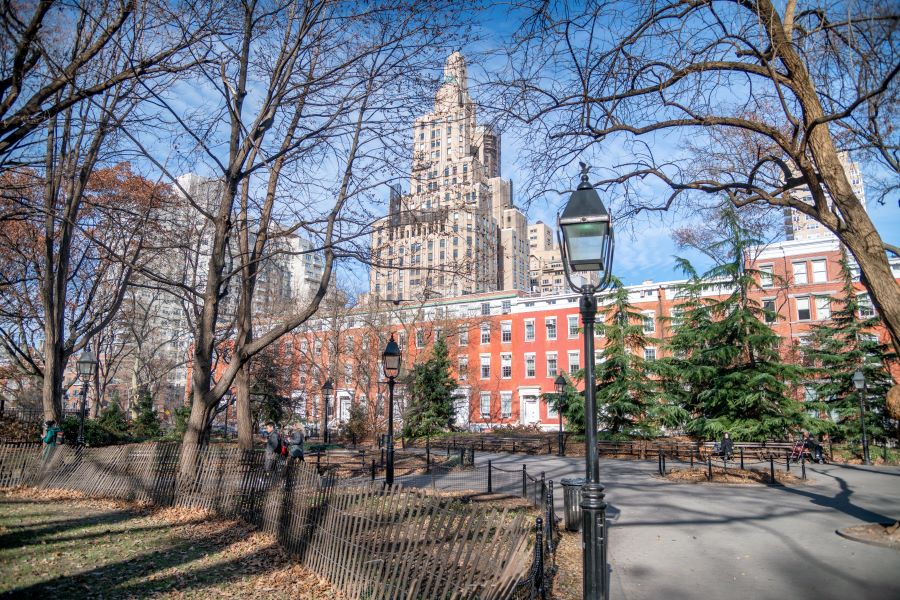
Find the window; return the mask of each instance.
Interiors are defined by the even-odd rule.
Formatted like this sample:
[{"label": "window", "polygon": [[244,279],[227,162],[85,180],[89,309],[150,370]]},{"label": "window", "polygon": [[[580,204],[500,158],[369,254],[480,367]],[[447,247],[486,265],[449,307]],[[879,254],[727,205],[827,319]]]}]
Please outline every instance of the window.
[{"label": "window", "polygon": [[501,354],[501,377],[504,379],[510,379],[512,375],[512,355],[507,353],[505,354]]},{"label": "window", "polygon": [[468,356],[458,356],[458,381],[466,381],[468,374]]},{"label": "window", "polygon": [[759,265],[760,277],[760,283],[761,287],[766,288],[770,288],[774,285],[773,274],[773,265]]},{"label": "window", "polygon": [[794,281],[795,284],[799,285],[808,283],[807,272],[807,267],[806,262],[796,262],[792,264]]},{"label": "window", "polygon": [[352,385],[352,365],[346,364],[344,366],[344,379],[345,385]]},{"label": "window", "polygon": [[481,306],[481,315],[484,316],[489,316],[491,313],[491,307],[489,303],[482,303]]},{"label": "window", "polygon": [[549,353],[546,355],[547,367],[547,377],[556,377],[558,374],[558,361],[556,353]]},{"label": "window", "polygon": [[765,312],[764,318],[766,323],[770,324],[776,322],[777,318],[777,311],[775,301],[774,299],[764,299],[762,303],[762,307]]},{"label": "window", "polygon": [[308,341],[306,340],[301,340],[300,345],[301,352],[305,353],[308,352]]},{"label": "window", "polygon": [[596,318],[596,322],[594,328],[594,336],[600,338],[604,337],[604,333],[605,315],[601,314],[597,314]]},{"label": "window", "polygon": [[525,320],[525,341],[534,341],[535,337],[535,324],[534,319]]},{"label": "window", "polygon": [[490,418],[490,414],[491,396],[490,392],[480,392],[480,414],[482,419],[486,419]]},{"label": "window", "polygon": [[822,283],[827,282],[826,260],[822,259],[820,260],[815,260],[811,262],[812,266],[812,279],[813,283]]},{"label": "window", "polygon": [[415,335],[416,345],[417,348],[423,348],[425,345],[425,337],[423,329],[416,329]]},{"label": "window", "polygon": [[535,354],[525,354],[525,374],[526,378],[534,378],[536,375],[536,367],[535,365],[536,361]]},{"label": "window", "polygon": [[468,346],[468,330],[467,326],[463,325],[458,327],[458,346]]},{"label": "window", "polygon": [[807,321],[811,319],[810,310],[810,305],[808,297],[797,297],[796,300],[798,320],[801,321]]},{"label": "window", "polygon": [[644,348],[644,359],[647,361],[652,361],[656,360],[656,348],[652,347]]},{"label": "window", "polygon": [[830,298],[826,297],[815,297],[816,318],[819,320],[827,320],[831,318],[830,302]]},{"label": "window", "polygon": [[655,333],[655,313],[650,312],[648,313],[643,313],[642,317],[643,325],[643,333]]},{"label": "window", "polygon": [[568,351],[568,370],[571,375],[577,372],[580,367],[580,351]]},{"label": "window", "polygon": [[553,340],[557,339],[556,330],[556,317],[545,317],[546,339],[549,340]]},{"label": "window", "polygon": [[490,355],[481,355],[480,360],[480,379],[490,379]]},{"label": "window", "polygon": [[509,314],[511,311],[511,301],[509,300],[503,300],[502,303],[502,307],[501,309],[503,314]]},{"label": "window", "polygon": [[501,408],[501,418],[510,418],[512,414],[512,392],[508,391],[500,392]]},{"label": "window", "polygon": [[486,344],[490,343],[490,324],[486,323],[482,323],[480,329],[480,344]]},{"label": "window", "polygon": [[512,341],[512,321],[505,321],[501,323],[501,342],[507,343]]},{"label": "window", "polygon": [[875,311],[868,293],[857,294],[857,298],[859,317],[864,319],[875,317]]},{"label": "window", "polygon": [[578,337],[578,332],[579,328],[578,323],[578,315],[570,315],[567,317],[568,325],[568,336],[570,339]]}]

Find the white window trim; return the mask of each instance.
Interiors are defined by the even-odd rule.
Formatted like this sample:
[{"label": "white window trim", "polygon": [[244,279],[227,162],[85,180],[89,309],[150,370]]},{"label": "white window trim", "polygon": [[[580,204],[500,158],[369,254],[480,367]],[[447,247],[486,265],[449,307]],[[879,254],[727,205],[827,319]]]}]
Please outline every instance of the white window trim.
[{"label": "white window trim", "polygon": [[[576,314],[574,315],[567,315],[566,319],[568,332],[568,339],[577,339],[579,336],[578,328],[579,330],[578,315]],[[576,326],[574,335],[571,330],[571,320],[574,316],[575,320]]]},{"label": "white window trim", "polygon": [[[524,372],[524,377],[527,379],[531,379],[536,378],[537,369],[536,360],[536,353],[525,353],[523,358],[525,367]],[[533,374],[529,375],[528,372],[528,366],[529,358],[531,358],[534,365],[534,369]]]}]

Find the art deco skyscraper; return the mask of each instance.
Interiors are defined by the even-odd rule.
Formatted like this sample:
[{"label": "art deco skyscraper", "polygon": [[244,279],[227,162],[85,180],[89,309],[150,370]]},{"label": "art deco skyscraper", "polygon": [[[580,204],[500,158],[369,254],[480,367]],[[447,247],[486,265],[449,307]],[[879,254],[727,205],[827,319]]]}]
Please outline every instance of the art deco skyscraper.
[{"label": "art deco skyscraper", "polygon": [[443,83],[436,93],[433,111],[418,118],[413,125],[413,158],[409,194],[392,193],[388,216],[376,223],[372,236],[373,266],[370,279],[370,292],[377,297],[414,299],[488,292],[503,289],[527,290],[528,280],[526,218],[512,203],[512,184],[500,177],[500,137],[490,127],[476,124],[476,106],[468,94],[466,62],[458,51],[446,59]]}]

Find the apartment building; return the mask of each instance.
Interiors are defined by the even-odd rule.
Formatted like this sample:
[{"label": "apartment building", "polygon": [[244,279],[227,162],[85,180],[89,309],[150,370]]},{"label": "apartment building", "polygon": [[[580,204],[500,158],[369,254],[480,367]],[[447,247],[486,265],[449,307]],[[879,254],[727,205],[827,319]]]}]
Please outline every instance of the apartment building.
[{"label": "apartment building", "polygon": [[[560,371],[574,372],[598,357],[584,357],[578,297],[566,289],[559,294],[538,296],[513,291],[445,298],[392,308],[377,328],[358,326],[362,321],[373,322],[371,318],[354,317],[354,325],[339,332],[368,352],[341,355],[342,365],[327,371],[358,373],[380,360],[379,352],[389,333],[395,333],[403,350],[406,366],[425,355],[438,336],[446,340],[459,386],[456,392],[456,422],[462,428],[485,429],[505,424],[535,425],[548,429],[558,426],[558,417],[543,399],[543,394],[554,391],[554,380]],[[784,242],[754,249],[745,256],[747,265],[762,272],[756,299],[776,314],[769,325],[785,340],[785,352],[794,344],[802,344],[812,325],[829,319],[831,312],[830,298],[840,293],[840,248],[836,240],[821,239]],[[649,361],[661,357],[665,341],[671,334],[669,320],[680,300],[676,297],[679,280],[661,283],[648,282],[629,287],[629,301],[640,311],[645,334],[661,341],[640,350]],[[340,407],[359,400],[383,407],[383,388],[363,385],[351,375],[334,384]],[[307,399],[306,415],[321,414],[321,380],[307,377],[302,384],[296,379],[296,395]],[[313,323],[292,347],[327,339],[333,333]],[[872,310],[864,288],[856,283],[865,316]],[[318,365],[331,363],[326,353],[315,353]],[[595,345],[598,356],[606,341],[597,335]],[[900,280],[900,259],[893,261],[894,275]],[[726,289],[707,292],[712,295],[729,293]],[[337,425],[341,417],[334,416],[332,425]]]}]

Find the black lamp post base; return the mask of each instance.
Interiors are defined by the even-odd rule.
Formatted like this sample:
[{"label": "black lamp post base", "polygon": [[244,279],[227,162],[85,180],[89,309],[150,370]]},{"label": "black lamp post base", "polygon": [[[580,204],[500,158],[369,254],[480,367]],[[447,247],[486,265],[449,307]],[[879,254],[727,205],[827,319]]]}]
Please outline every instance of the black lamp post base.
[{"label": "black lamp post base", "polygon": [[588,599],[606,600],[608,585],[607,579],[606,534],[605,510],[607,505],[604,501],[603,485],[588,482],[583,486],[581,503],[583,536],[583,565],[585,570],[583,574],[583,598]]}]

